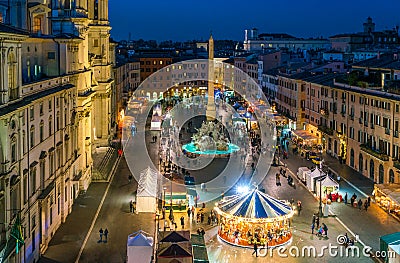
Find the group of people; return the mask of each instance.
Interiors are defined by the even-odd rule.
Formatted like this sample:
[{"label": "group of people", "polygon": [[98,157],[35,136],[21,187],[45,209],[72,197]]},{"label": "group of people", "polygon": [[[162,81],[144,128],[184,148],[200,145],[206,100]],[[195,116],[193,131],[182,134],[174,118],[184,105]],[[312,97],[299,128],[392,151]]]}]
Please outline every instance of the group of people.
[{"label": "group of people", "polygon": [[[354,193],[351,198],[350,201],[350,205],[353,206],[357,206],[361,211],[364,206],[364,208],[367,212],[369,206],[370,206],[371,201],[371,197],[369,195],[368,198],[364,200],[364,203],[360,198],[357,203],[356,199],[357,201],[357,195]],[[347,195],[347,191],[344,197],[344,203],[347,204],[347,199],[348,199]]]},{"label": "group of people", "polygon": [[318,215],[314,214],[313,215],[311,227],[311,231],[313,235],[314,233],[314,230],[316,230],[316,232],[315,234],[318,236],[323,236],[327,237],[328,233],[328,228],[325,223],[322,223],[320,226],[320,219]]},{"label": "group of people", "polygon": [[[108,233],[109,233],[107,228],[106,227],[104,231],[101,227],[99,231],[100,239],[99,238],[98,243],[107,243],[108,239]],[[103,237],[104,235],[104,239],[103,241]]]}]

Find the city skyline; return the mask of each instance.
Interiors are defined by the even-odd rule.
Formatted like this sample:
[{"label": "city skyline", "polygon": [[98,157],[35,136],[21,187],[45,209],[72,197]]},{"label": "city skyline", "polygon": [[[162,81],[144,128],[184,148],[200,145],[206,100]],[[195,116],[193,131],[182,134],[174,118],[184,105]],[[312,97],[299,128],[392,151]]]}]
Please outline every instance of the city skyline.
[{"label": "city skyline", "polygon": [[[190,5],[186,2],[180,0],[172,2],[165,2],[161,1],[126,3],[126,8],[122,9],[118,6],[116,1],[110,1],[110,20],[112,27],[111,36],[117,40],[127,40],[130,34],[132,39],[153,39],[158,41],[171,40],[176,41],[193,40],[207,40],[211,30],[217,39],[231,39],[240,41],[244,40],[244,29],[258,28],[260,33],[287,33],[297,37],[327,37],[341,33],[350,33],[362,31],[362,25],[369,15],[376,24],[376,30],[393,29],[396,25],[400,25],[400,17],[395,13],[400,7],[400,2],[393,0],[385,0],[380,6],[373,1],[366,2],[361,0],[349,1],[340,0],[332,4],[323,4],[315,0],[304,2],[281,1],[272,3],[267,3],[259,0],[253,1],[251,6],[246,6],[244,13],[243,4],[236,0],[231,1],[228,5],[221,1],[213,1],[214,9],[206,4],[200,5]],[[132,16],[132,10],[144,10],[140,12],[135,12]],[[250,11],[253,7],[257,12]]]}]

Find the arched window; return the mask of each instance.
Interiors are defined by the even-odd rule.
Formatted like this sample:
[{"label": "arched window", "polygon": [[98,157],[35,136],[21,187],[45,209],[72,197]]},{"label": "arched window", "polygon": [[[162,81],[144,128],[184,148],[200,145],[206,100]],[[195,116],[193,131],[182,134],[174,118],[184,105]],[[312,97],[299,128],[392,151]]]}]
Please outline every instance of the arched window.
[{"label": "arched window", "polygon": [[359,157],[359,167],[358,168],[360,173],[363,173],[363,156],[360,152]]},{"label": "arched window", "polygon": [[355,150],[351,149],[350,154],[350,166],[353,167],[354,167],[354,151]]},{"label": "arched window", "polygon": [[17,141],[15,135],[13,138],[12,136],[11,143],[11,162],[13,163],[17,161]]},{"label": "arched window", "polygon": [[370,179],[374,181],[374,162],[371,158],[370,163]]},{"label": "arched window", "polygon": [[389,183],[394,183],[394,173],[392,169],[390,169],[389,174]]},{"label": "arched window", "polygon": [[384,182],[384,168],[382,164],[380,164],[379,167],[379,179],[378,183],[381,184],[385,183]]}]

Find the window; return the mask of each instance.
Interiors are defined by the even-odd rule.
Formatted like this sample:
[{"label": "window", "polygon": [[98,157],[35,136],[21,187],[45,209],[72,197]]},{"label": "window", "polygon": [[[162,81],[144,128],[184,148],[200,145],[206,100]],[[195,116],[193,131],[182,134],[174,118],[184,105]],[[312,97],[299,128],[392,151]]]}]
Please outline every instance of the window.
[{"label": "window", "polygon": [[39,33],[37,32],[41,31],[41,29],[42,17],[40,16],[35,16],[33,20],[33,33]]},{"label": "window", "polygon": [[30,148],[33,148],[35,145],[35,137],[34,139],[35,135],[35,129],[33,125],[32,125],[30,129]]},{"label": "window", "polygon": [[8,56],[8,64],[7,62],[8,70],[8,80],[9,94],[10,100],[18,98],[17,79],[17,62],[15,58],[14,53],[10,52],[10,53]]},{"label": "window", "polygon": [[50,59],[54,60],[55,58],[55,52],[48,52],[48,59]]},{"label": "window", "polygon": [[44,138],[44,124],[43,120],[41,120],[40,125],[39,134],[40,138],[40,142],[43,142]]},{"label": "window", "polygon": [[34,106],[31,106],[30,109],[30,119],[31,121],[34,120]]},{"label": "window", "polygon": [[14,136],[11,141],[11,162],[13,163],[17,161],[17,156],[16,143],[16,139]]},{"label": "window", "polygon": [[99,46],[99,42],[98,39],[94,39],[93,42],[93,47],[98,47]]},{"label": "window", "polygon": [[48,102],[48,108],[51,113],[52,110],[52,102],[50,99]]},{"label": "window", "polygon": [[50,116],[48,120],[48,136],[51,136],[52,134],[52,116]]},{"label": "window", "polygon": [[36,168],[32,168],[31,171],[31,194],[33,195],[36,191]]},{"label": "window", "polygon": [[60,112],[57,112],[56,119],[56,129],[54,130],[58,131],[60,128]]},{"label": "window", "polygon": [[43,108],[43,103],[40,103],[40,104],[39,108],[40,106],[39,112],[40,110],[40,115],[41,117],[44,113]]}]

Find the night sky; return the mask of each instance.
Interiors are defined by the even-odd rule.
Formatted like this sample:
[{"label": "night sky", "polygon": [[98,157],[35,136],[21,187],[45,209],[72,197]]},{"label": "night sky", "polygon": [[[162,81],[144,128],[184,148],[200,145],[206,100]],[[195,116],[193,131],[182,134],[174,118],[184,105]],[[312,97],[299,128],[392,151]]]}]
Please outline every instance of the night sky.
[{"label": "night sky", "polygon": [[112,28],[111,36],[117,40],[127,39],[130,31],[131,39],[160,40],[171,40],[175,41],[207,39],[211,30],[215,39],[230,39],[244,41],[244,29],[258,28],[260,33],[268,32],[275,33],[286,33],[301,37],[328,37],[335,34],[344,33],[359,32],[363,30],[362,25],[368,16],[371,16],[376,25],[376,30],[390,29],[400,24],[400,0],[342,0],[332,1],[310,0],[212,0],[195,1],[191,0],[109,0],[109,16]]}]

